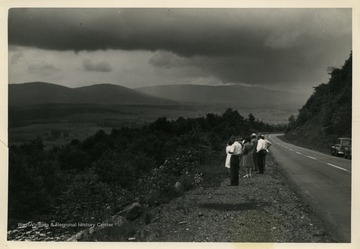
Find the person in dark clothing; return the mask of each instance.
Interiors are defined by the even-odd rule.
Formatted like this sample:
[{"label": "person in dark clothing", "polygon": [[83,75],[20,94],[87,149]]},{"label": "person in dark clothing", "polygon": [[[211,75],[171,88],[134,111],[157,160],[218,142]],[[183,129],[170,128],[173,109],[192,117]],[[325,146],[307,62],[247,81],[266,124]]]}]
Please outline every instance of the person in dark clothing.
[{"label": "person in dark clothing", "polygon": [[229,151],[229,154],[231,154],[230,163],[230,186],[238,186],[239,184],[239,173],[240,159],[242,152],[242,147],[240,143],[236,140],[234,136],[233,135],[230,139],[230,142],[234,141]]},{"label": "person in dark clothing", "polygon": [[266,168],[266,156],[269,151],[269,147],[273,144],[268,140],[264,138],[266,137],[263,135],[261,135],[261,137],[265,142],[265,150],[266,152],[264,158],[264,168]]},{"label": "person in dark clothing", "polygon": [[267,153],[266,149],[266,145],[265,141],[261,136],[260,139],[258,141],[256,149],[257,153],[256,152],[257,161],[259,172],[259,174],[263,174],[264,173],[265,165],[265,158]]}]

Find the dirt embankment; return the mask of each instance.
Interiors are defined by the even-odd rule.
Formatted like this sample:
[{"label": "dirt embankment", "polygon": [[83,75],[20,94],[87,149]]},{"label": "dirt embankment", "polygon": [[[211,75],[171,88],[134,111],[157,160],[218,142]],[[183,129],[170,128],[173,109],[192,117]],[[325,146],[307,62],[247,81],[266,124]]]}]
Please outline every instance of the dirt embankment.
[{"label": "dirt embankment", "polygon": [[126,224],[126,226],[106,228],[83,239],[87,241],[126,241],[149,242],[334,242],[321,221],[316,217],[309,207],[293,189],[291,183],[287,181],[274,160],[269,153],[265,174],[253,174],[253,178],[241,178],[239,186],[228,186],[229,180],[225,179],[218,187],[198,188],[190,191],[166,204],[143,211],[142,215],[135,220]]}]

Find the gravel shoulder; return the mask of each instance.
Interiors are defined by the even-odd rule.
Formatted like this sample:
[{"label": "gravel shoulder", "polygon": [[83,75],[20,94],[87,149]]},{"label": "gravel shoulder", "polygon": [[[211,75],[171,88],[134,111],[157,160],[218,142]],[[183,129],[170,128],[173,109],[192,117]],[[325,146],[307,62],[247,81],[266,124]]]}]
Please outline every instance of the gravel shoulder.
[{"label": "gravel shoulder", "polygon": [[[308,204],[296,193],[295,189],[285,177],[270,154],[267,157],[265,174],[253,174],[253,178],[241,178],[239,186],[228,186],[229,179],[224,179],[220,186],[204,188],[200,187],[187,192],[180,197],[174,199],[168,203],[160,206],[145,210],[141,216],[127,225],[126,228],[112,228],[104,229],[101,233],[93,235],[85,240],[92,241],[124,241],[147,242],[299,242],[303,243],[314,242],[323,243],[336,241],[328,234],[324,225],[311,210]],[[241,176],[245,174],[241,171]]]}]

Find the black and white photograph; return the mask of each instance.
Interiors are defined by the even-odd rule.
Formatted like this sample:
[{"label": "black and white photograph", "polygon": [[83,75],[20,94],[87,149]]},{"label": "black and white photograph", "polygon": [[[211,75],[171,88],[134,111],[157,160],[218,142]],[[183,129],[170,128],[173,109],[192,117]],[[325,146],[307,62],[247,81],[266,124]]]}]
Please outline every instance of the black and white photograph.
[{"label": "black and white photograph", "polygon": [[166,1],[158,5],[50,5],[17,4],[3,8],[5,47],[6,76],[1,88],[6,90],[5,102],[6,120],[3,125],[7,136],[1,138],[4,186],[5,240],[2,244],[10,247],[14,242],[18,247],[27,242],[115,242],[122,242],[127,246],[149,242],[185,242],[182,246],[218,243],[222,245],[268,243],[316,246],[320,244],[353,247],[359,240],[355,218],[359,209],[352,164],[357,158],[352,140],[356,118],[353,65],[355,33],[358,29],[359,13],[354,0],[338,4],[301,6],[281,5],[244,6],[239,4],[227,5],[174,5]]}]

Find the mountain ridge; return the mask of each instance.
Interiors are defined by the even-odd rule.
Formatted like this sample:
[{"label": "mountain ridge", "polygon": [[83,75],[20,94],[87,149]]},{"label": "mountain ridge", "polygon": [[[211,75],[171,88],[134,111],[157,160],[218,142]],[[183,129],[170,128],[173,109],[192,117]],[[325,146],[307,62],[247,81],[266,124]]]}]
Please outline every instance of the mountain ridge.
[{"label": "mountain ridge", "polygon": [[29,83],[9,84],[9,105],[21,105],[44,104],[82,104],[86,103],[103,104],[122,104],[131,105],[144,104],[153,105],[176,104],[176,102],[168,99],[160,98],[148,95],[129,88],[113,84],[106,83],[74,88],[67,87],[56,84],[44,82],[27,82]]},{"label": "mountain ridge", "polygon": [[305,102],[305,98],[298,94],[279,90],[274,90],[258,87],[250,87],[238,85],[211,86],[209,85],[159,85],[157,86],[150,86],[135,88],[135,90],[157,97],[166,97],[180,102],[203,103],[220,103],[227,104],[225,103],[242,104],[253,104],[262,106],[266,105],[293,104],[301,106]]},{"label": "mountain ridge", "polygon": [[82,104],[86,103],[101,104],[148,105],[197,104],[213,105],[238,107],[249,106],[258,108],[267,107],[282,108],[282,106],[292,106],[298,108],[302,106],[305,100],[300,94],[279,90],[274,90],[258,87],[250,87],[238,85],[223,85],[218,86],[204,85],[163,85],[149,86],[131,89],[120,85],[104,83],[72,88],[52,83],[42,82],[27,82],[29,83],[9,84],[9,105],[57,104]]}]

